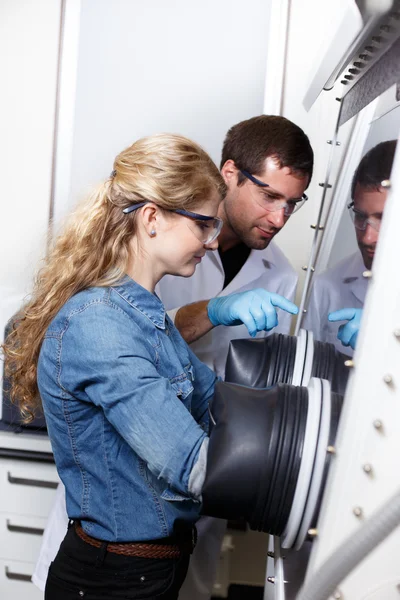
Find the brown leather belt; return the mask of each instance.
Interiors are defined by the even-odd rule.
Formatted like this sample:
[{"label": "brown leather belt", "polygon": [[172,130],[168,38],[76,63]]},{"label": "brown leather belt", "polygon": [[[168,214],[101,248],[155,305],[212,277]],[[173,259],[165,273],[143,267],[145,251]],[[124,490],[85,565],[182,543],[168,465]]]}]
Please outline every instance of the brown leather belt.
[{"label": "brown leather belt", "polygon": [[132,556],[146,558],[178,558],[181,554],[181,550],[178,545],[156,544],[137,542],[126,542],[122,543],[104,542],[88,535],[79,524],[75,523],[75,530],[78,536],[85,542],[95,547],[100,548],[106,544],[106,551],[127,556]]}]

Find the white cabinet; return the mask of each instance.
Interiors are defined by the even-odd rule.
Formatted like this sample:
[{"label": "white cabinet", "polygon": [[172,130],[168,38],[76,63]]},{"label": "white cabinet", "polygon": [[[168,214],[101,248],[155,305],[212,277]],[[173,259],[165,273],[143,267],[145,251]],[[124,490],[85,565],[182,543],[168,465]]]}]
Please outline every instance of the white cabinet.
[{"label": "white cabinet", "polygon": [[0,432],[0,600],[43,600],[43,593],[35,587],[31,580],[41,543],[43,533],[59,480],[55,465],[51,461],[51,453],[49,441],[45,436]]},{"label": "white cabinet", "polygon": [[0,596],[2,600],[43,600],[43,594],[30,580],[33,570],[34,563],[27,563],[19,561],[4,560],[0,560]]},{"label": "white cabinet", "polygon": [[1,458],[0,453],[0,514],[6,513],[9,511],[17,514],[43,517],[47,517],[52,503],[54,492],[57,486],[58,478],[54,464],[48,464],[40,462]]}]

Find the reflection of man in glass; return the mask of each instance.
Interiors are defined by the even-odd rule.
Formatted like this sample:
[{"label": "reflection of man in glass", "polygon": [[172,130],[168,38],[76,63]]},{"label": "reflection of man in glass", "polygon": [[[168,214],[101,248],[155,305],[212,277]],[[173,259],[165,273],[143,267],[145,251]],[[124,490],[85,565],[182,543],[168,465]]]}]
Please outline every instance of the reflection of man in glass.
[{"label": "reflection of man in glass", "polygon": [[[383,181],[389,179],[396,147],[396,139],[378,144],[363,157],[354,174],[351,189],[352,202],[348,206],[354,225],[359,251],[344,259],[335,266],[315,278],[306,317],[302,325],[307,329],[312,330],[316,339],[333,343],[342,352],[344,345],[349,347],[345,352],[351,355],[356,340],[367,288],[367,281],[362,275],[363,271],[371,269],[379,234],[380,226],[387,194],[387,190],[381,185]],[[338,330],[338,320],[343,323]],[[338,313],[332,315],[333,310]]]}]

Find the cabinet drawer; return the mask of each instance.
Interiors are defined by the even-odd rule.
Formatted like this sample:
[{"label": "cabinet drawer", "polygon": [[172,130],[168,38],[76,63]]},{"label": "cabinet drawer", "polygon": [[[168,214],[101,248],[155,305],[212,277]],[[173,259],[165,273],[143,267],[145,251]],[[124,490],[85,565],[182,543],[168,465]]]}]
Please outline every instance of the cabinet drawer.
[{"label": "cabinet drawer", "polygon": [[0,596],[1,600],[43,600],[43,594],[30,580],[34,570],[34,563],[29,563],[5,560],[0,560]]},{"label": "cabinet drawer", "polygon": [[25,516],[9,513],[0,513],[0,559],[6,559],[30,562],[36,562],[38,557],[43,533],[46,523],[46,519],[42,517]]},{"label": "cabinet drawer", "polygon": [[51,508],[54,496],[59,480],[55,465],[8,459],[0,459],[0,512],[10,512],[14,514],[31,515],[35,515],[41,517],[47,517]]}]

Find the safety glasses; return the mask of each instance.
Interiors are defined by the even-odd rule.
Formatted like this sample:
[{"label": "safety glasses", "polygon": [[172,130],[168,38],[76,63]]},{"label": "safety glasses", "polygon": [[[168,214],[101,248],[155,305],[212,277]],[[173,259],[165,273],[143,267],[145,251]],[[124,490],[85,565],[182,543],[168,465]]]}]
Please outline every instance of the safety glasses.
[{"label": "safety glasses", "polygon": [[[182,209],[170,209],[169,211],[185,217],[188,219],[188,227],[197,238],[200,241],[205,245],[208,245],[215,241],[221,231],[223,225],[223,221],[220,218],[203,215]],[[128,214],[142,207],[150,201],[144,201],[123,209],[123,213]]]},{"label": "safety glasses", "polygon": [[381,217],[375,216],[369,216],[354,208],[354,202],[351,202],[348,206],[349,211],[350,215],[356,229],[363,231],[365,231],[368,224],[376,231],[379,232],[381,225]]},{"label": "safety glasses", "polygon": [[251,194],[256,203],[263,208],[266,212],[274,212],[278,210],[284,209],[285,216],[289,216],[300,209],[308,199],[307,195],[303,194],[301,198],[288,200],[288,201],[279,199],[273,197],[273,192],[268,192],[266,188],[271,187],[266,183],[261,181],[245,170],[240,169],[240,172],[255,185],[251,189]]}]

